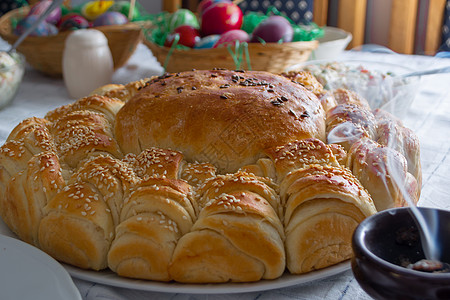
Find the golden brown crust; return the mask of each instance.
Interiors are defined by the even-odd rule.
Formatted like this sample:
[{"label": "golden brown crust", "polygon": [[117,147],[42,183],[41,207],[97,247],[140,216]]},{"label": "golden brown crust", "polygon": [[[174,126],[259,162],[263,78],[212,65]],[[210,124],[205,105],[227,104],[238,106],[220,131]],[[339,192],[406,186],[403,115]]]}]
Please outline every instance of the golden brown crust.
[{"label": "golden brown crust", "polygon": [[10,180],[5,193],[6,195],[1,202],[1,215],[6,224],[23,240],[39,247],[38,234],[39,223],[44,215],[44,207],[66,183],[62,177],[58,158],[54,152],[43,152],[31,158],[27,165],[26,169],[18,173]]},{"label": "golden brown crust", "polygon": [[167,75],[153,80],[129,101],[124,106],[117,116],[116,137],[125,153],[138,153],[144,149],[153,146],[172,149],[182,152],[188,162],[209,162],[216,166],[220,172],[234,172],[244,165],[256,162],[261,156],[264,149],[294,140],[312,137],[324,140],[324,112],[315,95],[298,84],[292,82],[286,78],[263,72],[242,73],[232,71],[219,70],[215,71],[196,71]]},{"label": "golden brown crust", "polygon": [[294,170],[301,169],[313,164],[328,165],[338,166],[339,165],[331,149],[323,142],[317,139],[305,139],[268,149],[266,149],[266,154],[273,160],[277,174],[277,179],[279,183],[286,175],[288,173]]},{"label": "golden brown crust", "polygon": [[293,172],[286,176],[280,186],[280,194],[286,201],[285,219],[287,267],[291,273],[302,273],[326,267],[351,257],[352,253],[351,246],[351,235],[358,224],[365,218],[377,212],[368,193],[356,178],[345,168],[330,166],[311,165],[311,166]]},{"label": "golden brown crust", "polygon": [[125,85],[121,84],[108,84],[100,87],[91,92],[89,96],[97,95],[102,96],[106,96],[106,97],[118,99],[125,102],[132,98],[139,90],[145,86],[145,85],[151,78],[143,79],[133,82],[131,82]]},{"label": "golden brown crust", "polygon": [[114,271],[123,276],[165,281],[170,280],[169,265],[171,259],[179,238],[189,232],[196,219],[196,206],[190,195],[190,186],[183,181],[159,177],[150,177],[139,183],[124,203],[121,213],[121,222],[117,228],[117,236],[112,245],[108,255],[108,265]]},{"label": "golden brown crust", "polygon": [[286,73],[282,73],[281,75],[286,77],[300,84],[315,94],[318,98],[325,112],[326,112],[337,105],[337,103],[332,93],[328,91],[324,90],[322,85],[310,72],[304,71],[291,71]]},{"label": "golden brown crust", "polygon": [[212,178],[199,187],[197,191],[198,203],[201,209],[204,207],[212,200],[223,194],[228,194],[238,192],[251,192],[259,195],[267,201],[278,215],[281,216],[282,212],[282,207],[277,193],[264,178],[260,178],[252,174],[243,172],[236,172],[238,173],[223,175],[219,175],[214,178]]},{"label": "golden brown crust", "polygon": [[87,183],[76,183],[68,185],[54,197],[49,202],[44,209],[45,216],[43,217],[39,227],[39,238],[41,249],[60,261],[66,262],[81,268],[99,270],[103,269],[107,267],[107,254],[114,236],[115,229],[112,216],[109,208],[102,196],[95,187]]},{"label": "golden brown crust", "polygon": [[223,194],[210,201],[201,212],[198,220],[190,232],[181,238],[173,256],[169,271],[174,280],[184,282],[201,282],[208,281],[212,282],[245,281],[256,281],[262,279],[271,279],[279,277],[285,269],[285,258],[283,242],[278,229],[281,224],[275,212],[269,203],[259,195],[251,192],[236,192],[238,193]]}]

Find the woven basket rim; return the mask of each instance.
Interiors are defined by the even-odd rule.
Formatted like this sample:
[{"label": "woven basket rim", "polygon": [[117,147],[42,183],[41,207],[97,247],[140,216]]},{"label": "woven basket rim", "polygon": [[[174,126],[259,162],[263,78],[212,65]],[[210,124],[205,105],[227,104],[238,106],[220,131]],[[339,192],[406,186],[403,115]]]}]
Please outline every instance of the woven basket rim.
[{"label": "woven basket rim", "polygon": [[[286,43],[268,43],[264,44],[258,43],[248,43],[248,47],[249,51],[273,51],[277,50],[290,48],[294,50],[313,50],[317,48],[319,43],[316,39],[312,41],[302,41]],[[204,55],[213,54],[218,52],[227,51],[227,48],[223,47],[218,48],[200,49],[173,49],[173,54],[185,54]],[[148,40],[149,39],[144,39],[143,43],[154,49],[158,49],[158,51],[168,53],[171,48],[169,47],[161,46]]]},{"label": "woven basket rim", "polygon": [[[1,26],[10,21],[11,17],[20,16],[20,15],[25,16],[28,12],[30,8],[29,6],[25,6],[10,11],[3,15],[0,19],[0,36],[5,39],[11,40],[15,41],[19,37],[12,32],[12,28],[9,26],[11,30],[6,30],[7,26]],[[105,32],[121,31],[125,30],[134,31],[140,31],[151,23],[140,22],[135,23],[129,23],[121,25],[107,25],[103,26],[91,27],[88,29],[96,29]],[[41,40],[47,39],[49,42],[53,39],[67,36],[74,31],[69,30],[68,31],[58,32],[58,34],[49,36],[28,36],[27,39],[30,43],[34,40]]]}]

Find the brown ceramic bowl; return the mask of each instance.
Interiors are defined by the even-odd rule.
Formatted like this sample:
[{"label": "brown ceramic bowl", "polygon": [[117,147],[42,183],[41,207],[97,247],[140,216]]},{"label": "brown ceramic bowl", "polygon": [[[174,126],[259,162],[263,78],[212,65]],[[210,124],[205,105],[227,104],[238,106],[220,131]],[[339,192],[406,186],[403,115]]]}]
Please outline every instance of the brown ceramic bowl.
[{"label": "brown ceramic bowl", "polygon": [[[352,239],[354,255],[352,262],[352,269],[355,277],[360,285],[368,294],[376,299],[450,299],[450,273],[432,273],[414,270],[404,266],[413,263],[425,258],[420,241],[420,235],[409,208],[395,208],[378,213],[364,220],[355,231]],[[419,208],[427,221],[438,220],[436,239],[440,243],[441,255],[440,260],[445,263],[450,263],[450,211],[428,208]]]}]

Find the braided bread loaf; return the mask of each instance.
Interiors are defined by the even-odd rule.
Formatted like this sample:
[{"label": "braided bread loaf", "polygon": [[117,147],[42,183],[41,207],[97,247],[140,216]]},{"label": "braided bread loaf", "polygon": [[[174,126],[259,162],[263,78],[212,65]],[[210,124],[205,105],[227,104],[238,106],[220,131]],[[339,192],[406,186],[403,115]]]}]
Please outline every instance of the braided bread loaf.
[{"label": "braided bread loaf", "polygon": [[[262,72],[211,70],[169,74],[124,85],[108,85],[73,103],[51,111],[43,118],[30,118],[18,124],[0,150],[0,215],[9,228],[25,241],[40,248],[59,260],[81,268],[97,270],[109,268],[120,276],[152,280],[202,283],[209,282],[244,282],[278,278],[287,270],[296,274],[327,267],[351,257],[351,234],[358,223],[378,210],[403,203],[396,198],[375,192],[383,186],[372,177],[374,164],[365,167],[362,153],[368,162],[375,148],[386,148],[382,132],[377,132],[378,124],[370,109],[362,105],[363,101],[350,92],[326,93],[312,75],[288,73],[283,76]],[[326,129],[330,130],[341,122],[353,122],[364,131],[368,141],[327,144]],[[390,149],[398,153],[404,172],[410,171],[415,181],[421,173],[413,143],[404,143],[412,146],[406,149]],[[352,110],[340,109],[340,105],[352,106]]]}]

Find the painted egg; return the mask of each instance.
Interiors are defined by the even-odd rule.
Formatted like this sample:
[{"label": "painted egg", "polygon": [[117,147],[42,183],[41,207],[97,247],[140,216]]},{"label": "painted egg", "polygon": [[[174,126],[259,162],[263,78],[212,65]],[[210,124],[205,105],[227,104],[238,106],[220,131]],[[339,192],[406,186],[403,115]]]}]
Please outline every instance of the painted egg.
[{"label": "painted egg", "polygon": [[221,2],[232,2],[229,0],[201,0],[197,7],[197,13],[201,15],[205,10],[214,4]]},{"label": "painted egg", "polygon": [[83,17],[79,15],[75,14],[70,14],[65,16],[64,16],[59,24],[59,29],[60,31],[73,30],[80,29],[84,29],[89,27],[89,22]]},{"label": "painted egg", "polygon": [[199,28],[199,25],[198,20],[194,13],[187,9],[178,9],[177,11],[170,15],[168,22],[168,26],[167,30],[168,32],[172,32],[178,27],[182,25],[189,25],[195,28]]},{"label": "painted egg", "polygon": [[231,30],[226,32],[222,34],[217,42],[214,46],[214,48],[226,46],[231,45],[235,45],[235,42],[238,41],[242,43],[243,42],[248,42],[250,38],[248,33],[244,31],[239,29],[234,29],[236,30]]},{"label": "painted egg", "polygon": [[205,49],[212,48],[220,38],[220,35],[210,35],[202,38],[195,44],[194,48],[199,49]]},{"label": "painted egg", "polygon": [[114,1],[91,1],[82,5],[81,9],[81,13],[86,19],[91,21],[96,19],[100,16],[104,14],[114,3]]},{"label": "painted egg", "polygon": [[271,16],[260,23],[255,29],[252,34],[251,42],[259,42],[263,41],[267,43],[288,42],[292,41],[294,32],[292,27],[288,20],[281,16]]},{"label": "painted egg", "polygon": [[[130,6],[130,2],[128,1],[116,1],[109,9],[108,11],[112,11],[119,12],[123,14],[128,17],[129,15]],[[141,16],[139,9],[135,6],[132,13],[131,20],[132,22]]]},{"label": "painted egg", "polygon": [[[35,15],[38,16],[42,15],[48,8],[52,3],[54,1],[50,0],[43,0],[38,2],[30,8],[30,10],[27,16]],[[45,21],[49,23],[55,24],[60,20],[61,16],[61,8],[57,7],[46,17]]]},{"label": "painted egg", "polygon": [[[46,36],[55,35],[59,32],[55,25],[45,22],[47,21],[42,21],[37,27],[37,28],[30,33],[30,36]],[[15,29],[14,30],[14,34],[19,35],[20,35],[26,30],[29,28],[38,20],[39,16],[37,15],[31,15],[29,16],[24,18],[20,21],[18,23]]]},{"label": "painted egg", "polygon": [[93,27],[109,25],[120,25],[128,23],[128,20],[126,16],[121,13],[117,12],[106,12],[93,21],[92,26],[93,24]]},{"label": "painted egg", "polygon": [[235,29],[240,29],[243,19],[243,14],[240,8],[234,3],[221,2],[211,6],[203,12],[201,20],[201,33],[205,36],[213,34],[221,34],[227,31]]},{"label": "painted egg", "polygon": [[179,39],[178,43],[179,45],[183,45],[187,47],[193,48],[196,43],[196,42],[200,40],[200,35],[197,29],[189,25],[181,25],[174,30],[173,33],[168,36],[165,42],[165,46],[167,47],[171,47],[174,41],[177,34],[179,35]]}]

